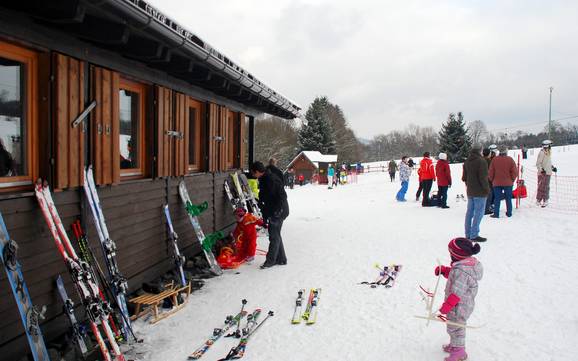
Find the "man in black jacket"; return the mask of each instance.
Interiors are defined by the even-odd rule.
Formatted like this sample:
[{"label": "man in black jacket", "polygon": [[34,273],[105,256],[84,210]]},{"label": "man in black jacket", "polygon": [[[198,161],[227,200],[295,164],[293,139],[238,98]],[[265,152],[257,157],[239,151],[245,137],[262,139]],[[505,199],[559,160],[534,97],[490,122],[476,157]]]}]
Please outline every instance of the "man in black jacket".
[{"label": "man in black jacket", "polygon": [[269,247],[265,263],[260,267],[263,269],[278,265],[287,265],[287,260],[281,235],[282,224],[289,214],[289,208],[286,193],[284,189],[283,181],[272,168],[278,169],[274,166],[270,165],[266,169],[262,163],[257,161],[252,164],[250,168],[251,173],[259,180],[259,201],[264,221],[268,224],[269,242]]}]

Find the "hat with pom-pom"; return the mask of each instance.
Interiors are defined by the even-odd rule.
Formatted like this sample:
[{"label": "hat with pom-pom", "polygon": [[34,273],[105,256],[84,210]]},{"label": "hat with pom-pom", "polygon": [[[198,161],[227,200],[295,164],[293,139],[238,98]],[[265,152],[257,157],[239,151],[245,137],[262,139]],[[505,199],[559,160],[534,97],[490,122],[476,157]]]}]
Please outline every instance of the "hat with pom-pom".
[{"label": "hat with pom-pom", "polygon": [[472,256],[480,252],[480,248],[479,244],[475,243],[470,240],[466,238],[459,237],[451,240],[448,245],[449,252],[453,259],[458,260],[462,260]]}]

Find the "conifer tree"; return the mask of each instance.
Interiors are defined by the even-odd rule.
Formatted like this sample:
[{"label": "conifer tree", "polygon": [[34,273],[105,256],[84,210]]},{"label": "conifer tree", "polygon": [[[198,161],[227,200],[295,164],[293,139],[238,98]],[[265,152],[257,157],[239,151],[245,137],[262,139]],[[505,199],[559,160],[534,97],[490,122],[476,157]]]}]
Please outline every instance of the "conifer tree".
[{"label": "conifer tree", "polygon": [[440,152],[445,152],[448,156],[448,161],[451,163],[456,163],[463,162],[468,156],[469,151],[471,147],[471,140],[467,132],[462,112],[458,112],[456,117],[455,113],[450,113],[447,122],[441,126],[442,128],[439,133],[439,138]]},{"label": "conifer tree", "polygon": [[301,150],[315,150],[325,154],[331,154],[335,152],[335,142],[333,138],[331,128],[328,119],[328,110],[329,102],[327,97],[317,97],[309,107],[306,113],[306,117],[307,123],[302,126],[298,134],[298,143]]}]

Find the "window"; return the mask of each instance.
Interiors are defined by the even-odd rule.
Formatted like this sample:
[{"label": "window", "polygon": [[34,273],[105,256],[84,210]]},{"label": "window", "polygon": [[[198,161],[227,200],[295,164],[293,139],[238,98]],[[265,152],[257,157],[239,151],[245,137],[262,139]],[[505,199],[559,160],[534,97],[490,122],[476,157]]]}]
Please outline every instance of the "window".
[{"label": "window", "polygon": [[202,167],[202,154],[203,150],[202,141],[203,138],[202,133],[201,117],[202,111],[202,104],[195,100],[189,98],[188,141],[188,149],[189,171],[200,171]]},{"label": "window", "polygon": [[34,131],[33,127],[35,116],[35,93],[36,85],[35,85],[37,54],[31,51],[0,41],[0,187],[7,187],[31,184],[36,172],[33,158],[35,143],[32,138]]},{"label": "window", "polygon": [[144,175],[144,159],[145,155],[144,140],[144,112],[145,90],[144,85],[123,79],[120,80],[119,100],[119,144],[120,156],[119,163],[122,176],[140,176]]}]

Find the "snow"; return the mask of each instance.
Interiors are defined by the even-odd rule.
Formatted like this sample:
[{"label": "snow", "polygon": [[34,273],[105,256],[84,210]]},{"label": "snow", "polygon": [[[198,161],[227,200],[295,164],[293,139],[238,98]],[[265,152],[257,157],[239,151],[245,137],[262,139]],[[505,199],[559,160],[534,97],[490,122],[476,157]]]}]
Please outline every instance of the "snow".
[{"label": "snow", "polygon": [[[418,290],[418,284],[433,289],[436,279],[433,272],[438,257],[445,264],[450,263],[446,245],[452,237],[462,236],[466,202],[456,202],[456,194],[465,194],[465,188],[460,180],[461,164],[452,165],[454,183],[449,192],[449,209],[423,208],[412,198],[417,187],[417,177],[412,175],[406,204],[394,201],[400,183],[390,183],[388,173],[372,173],[358,176],[358,183],[329,190],[322,186],[308,185],[288,190],[291,212],[283,227],[283,237],[289,265],[260,270],[264,257],[258,256],[254,263],[209,280],[203,289],[193,293],[187,307],[153,326],[141,320],[134,323],[138,333],[146,342],[135,347],[141,360],[184,361],[229,315],[238,313],[243,297],[248,300],[248,311],[258,307],[275,312],[249,342],[244,359],[248,361],[265,360],[403,360],[408,361],[443,360],[442,344],[449,340],[444,325],[438,322],[429,324],[412,316],[425,314],[425,307]],[[479,285],[476,307],[469,321],[470,325],[486,325],[479,329],[467,331],[467,359],[489,361],[576,360],[578,353],[574,348],[578,335],[578,315],[575,304],[578,293],[574,270],[578,261],[578,248],[575,243],[578,226],[576,214],[561,214],[530,206],[529,199],[509,218],[483,218],[480,234],[488,238],[477,258],[483,263],[485,274]],[[317,323],[312,326],[290,324],[297,289],[322,287]],[[372,289],[358,282],[376,279],[378,271],[372,265],[377,262],[384,264],[402,264],[403,268],[394,287]],[[554,163],[567,175],[576,175],[575,159],[578,147],[574,146],[564,151],[554,151]],[[218,341],[202,359],[215,360],[223,357],[239,340],[226,338]],[[445,281],[441,279],[436,306],[441,303]],[[267,238],[260,237],[259,248],[267,249]],[[536,153],[529,156],[529,166],[535,159]]]}]

